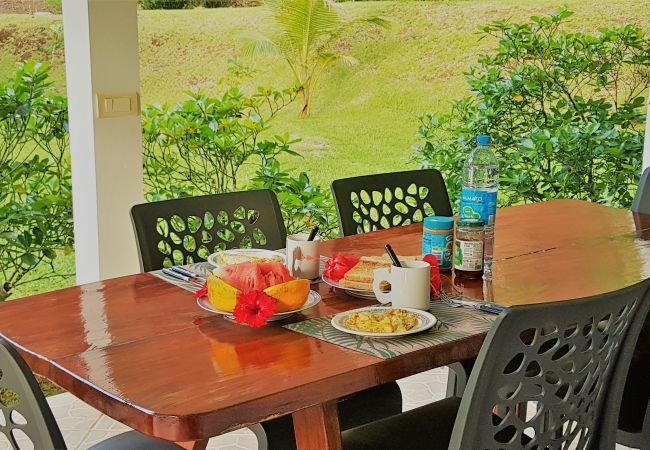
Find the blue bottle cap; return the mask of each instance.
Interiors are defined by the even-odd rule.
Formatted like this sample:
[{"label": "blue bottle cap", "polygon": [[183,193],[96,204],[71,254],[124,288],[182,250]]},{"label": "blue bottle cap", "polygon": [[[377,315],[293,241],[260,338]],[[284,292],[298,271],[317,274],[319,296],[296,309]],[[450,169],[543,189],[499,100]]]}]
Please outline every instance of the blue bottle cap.
[{"label": "blue bottle cap", "polygon": [[480,135],[476,137],[476,143],[479,145],[490,145],[491,141],[491,139],[489,135]]},{"label": "blue bottle cap", "polygon": [[454,217],[438,216],[429,216],[424,219],[423,224],[424,228],[433,229],[453,229],[454,225]]}]

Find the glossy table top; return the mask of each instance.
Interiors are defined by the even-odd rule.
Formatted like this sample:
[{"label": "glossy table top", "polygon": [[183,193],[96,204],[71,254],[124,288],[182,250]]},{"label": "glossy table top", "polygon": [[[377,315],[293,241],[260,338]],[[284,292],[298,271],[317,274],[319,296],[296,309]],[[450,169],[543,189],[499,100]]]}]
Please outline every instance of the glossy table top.
[{"label": "glossy table top", "polygon": [[[272,325],[257,330],[241,326],[198,309],[190,293],[149,274],[138,274],[25,298],[0,305],[0,333],[19,347],[33,370],[49,378],[99,410],[140,431],[174,441],[201,440],[240,426],[326,402],[359,390],[476,355],[484,337],[480,335],[386,360],[359,353]],[[624,287],[650,276],[650,225],[649,216],[633,216],[630,212],[578,201],[556,201],[501,209],[497,217],[494,279],[491,285],[447,279],[444,287],[477,298],[487,297],[506,305],[552,301],[592,295]],[[421,224],[323,242],[322,253],[383,254],[383,245],[389,241],[400,254],[419,254],[421,242]],[[368,305],[370,301],[353,298],[321,284],[316,287],[324,300],[316,307],[292,318],[297,321]]]}]

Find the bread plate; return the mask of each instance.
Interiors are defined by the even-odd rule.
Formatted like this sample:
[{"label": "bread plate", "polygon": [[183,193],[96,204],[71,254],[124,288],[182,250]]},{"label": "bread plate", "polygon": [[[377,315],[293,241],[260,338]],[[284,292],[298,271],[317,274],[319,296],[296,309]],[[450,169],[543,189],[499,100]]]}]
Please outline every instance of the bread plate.
[{"label": "bread plate", "polygon": [[[275,314],[266,320],[269,322],[283,320],[299,312],[310,308],[316,305],[320,302],[321,298],[320,294],[310,289],[307,300],[303,306],[295,310]],[[216,314],[224,315],[226,318],[234,320],[234,316],[233,313],[216,309],[210,302],[207,297],[202,297],[196,300],[199,307],[209,312]]]},{"label": "bread plate", "polygon": [[[222,267],[229,264],[223,262],[224,255],[226,258],[231,257],[233,261],[246,262],[246,257],[250,257],[252,261],[254,258],[267,259],[278,259],[280,262],[285,263],[285,254],[276,251],[261,249],[231,249],[214,253],[208,256],[207,261],[215,267]],[[234,262],[230,264],[236,264]]]},{"label": "bread plate", "polygon": [[322,281],[331,286],[343,290],[349,295],[361,298],[367,298],[374,299],[376,294],[371,290],[354,289],[342,286],[337,282],[331,279],[323,274],[322,277]]},{"label": "bread plate", "polygon": [[[404,336],[419,333],[433,327],[437,324],[438,320],[435,316],[428,312],[411,308],[398,308],[378,306],[372,306],[370,307],[360,308],[340,313],[334,316],[331,321],[332,326],[338,330],[346,333],[365,337],[378,338],[390,338]],[[415,314],[417,321],[417,325],[412,329],[400,332],[386,333],[377,333],[367,332],[347,327],[346,322],[349,315],[356,312],[364,312],[381,313],[392,309],[401,309]]]}]

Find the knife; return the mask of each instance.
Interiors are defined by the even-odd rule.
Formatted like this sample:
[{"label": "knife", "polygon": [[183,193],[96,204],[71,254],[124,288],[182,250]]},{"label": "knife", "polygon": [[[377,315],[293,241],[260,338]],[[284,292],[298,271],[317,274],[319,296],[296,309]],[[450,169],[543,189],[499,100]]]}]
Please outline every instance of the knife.
[{"label": "knife", "polygon": [[167,268],[163,268],[162,273],[173,278],[184,281],[186,282],[203,286],[203,283],[195,279],[188,276],[183,275],[171,269]]}]

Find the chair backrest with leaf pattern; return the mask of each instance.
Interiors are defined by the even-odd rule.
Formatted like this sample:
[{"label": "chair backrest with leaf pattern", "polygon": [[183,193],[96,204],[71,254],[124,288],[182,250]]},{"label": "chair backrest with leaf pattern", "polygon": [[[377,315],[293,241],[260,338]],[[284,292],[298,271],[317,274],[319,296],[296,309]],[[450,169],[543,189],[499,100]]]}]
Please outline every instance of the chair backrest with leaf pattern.
[{"label": "chair backrest with leaf pattern", "polygon": [[6,436],[13,449],[26,448],[32,447],[36,449],[65,449],[66,445],[52,412],[32,373],[26,363],[11,344],[4,339],[0,338],[0,392],[2,396],[0,400],[0,432]]},{"label": "chair backrest with leaf pattern", "polygon": [[335,180],[331,185],[340,223],[341,234],[345,236],[420,222],[429,215],[452,216],[453,214],[447,190],[441,173],[435,169],[424,169],[362,176]]},{"label": "chair backrest with leaf pattern", "polygon": [[[532,449],[551,448],[564,449],[613,448],[620,402],[625,379],[635,345],[649,308],[648,293],[650,284],[647,280],[627,288],[599,296],[566,301],[514,307],[501,314],[487,336],[471,375],[455,422],[450,449]],[[537,408],[533,416],[522,419],[519,411],[531,404]]]},{"label": "chair backrest with leaf pattern", "polygon": [[271,190],[253,190],[185,198],[135,205],[131,210],[131,215],[134,225],[142,269],[146,271],[156,270],[173,265],[188,264],[206,260],[211,253],[232,248],[247,248],[276,249],[283,248],[286,244],[286,231],[277,198]]}]

